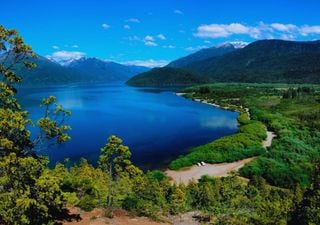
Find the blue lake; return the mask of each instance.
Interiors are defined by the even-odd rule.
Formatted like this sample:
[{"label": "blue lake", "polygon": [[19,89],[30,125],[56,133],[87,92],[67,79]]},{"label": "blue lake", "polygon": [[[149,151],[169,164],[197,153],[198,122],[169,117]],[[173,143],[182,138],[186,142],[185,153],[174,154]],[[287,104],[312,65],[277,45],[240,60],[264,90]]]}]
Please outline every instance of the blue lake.
[{"label": "blue lake", "polygon": [[[73,139],[62,145],[53,147],[42,153],[49,156],[51,163],[63,162],[65,158],[69,158],[71,162],[77,162],[82,157],[86,158],[91,163],[96,164],[100,150],[106,142],[109,135],[114,134],[123,139],[124,144],[129,146],[132,152],[132,159],[134,163],[144,169],[164,168],[171,160],[188,151],[191,147],[201,145],[223,136],[237,132],[237,113],[224,110],[176,96],[173,90],[150,88],[136,88],[127,86],[123,84],[111,84],[107,85],[74,86],[28,89],[22,89],[19,94],[22,104],[30,113],[30,117],[35,121],[45,113],[39,103],[42,98],[51,95],[55,95],[59,103],[72,111],[72,116],[65,122],[73,127],[69,133]],[[33,127],[33,136],[38,131]]]}]

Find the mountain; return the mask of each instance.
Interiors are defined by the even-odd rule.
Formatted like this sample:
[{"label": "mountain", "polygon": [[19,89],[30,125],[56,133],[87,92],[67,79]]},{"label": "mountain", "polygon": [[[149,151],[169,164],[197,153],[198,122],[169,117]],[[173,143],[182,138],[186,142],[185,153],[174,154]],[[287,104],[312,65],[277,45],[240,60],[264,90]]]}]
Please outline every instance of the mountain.
[{"label": "mountain", "polygon": [[[184,71],[193,71],[210,82],[248,82],[269,83],[273,82],[290,83],[320,83],[320,41],[298,42],[294,41],[274,40],[260,40],[252,43],[243,48],[232,51],[219,56],[215,56],[207,59],[190,63],[181,68],[175,68],[175,74],[180,74]],[[149,76],[144,75],[144,83],[153,84],[147,81]],[[161,71],[158,71],[158,75],[161,76]],[[163,74],[168,72],[163,69]],[[170,77],[166,77],[166,80],[170,80]],[[142,85],[136,82],[135,85]],[[150,73],[150,78],[154,79]]]},{"label": "mountain", "polygon": [[14,66],[14,71],[24,79],[22,85],[27,86],[52,85],[58,85],[78,82],[82,82],[87,80],[87,74],[81,73],[78,71],[72,69],[66,68],[57,63],[53,62],[46,58],[39,55],[37,55],[37,58],[28,58],[27,60],[32,62],[36,64],[36,68],[26,69],[22,63],[18,64]]},{"label": "mountain", "polygon": [[121,64],[109,61],[105,61],[95,58],[80,58],[69,63],[66,67],[71,68],[78,71],[82,73],[90,74],[94,75],[94,81],[125,81],[137,74],[145,72],[149,70],[149,68],[140,66],[126,65]]},{"label": "mountain", "polygon": [[301,42],[278,40],[263,40],[252,43],[244,48],[224,55],[220,57],[215,57],[187,65],[187,68],[194,70],[213,81],[226,82],[265,82],[302,83],[320,83],[320,41]]},{"label": "mountain", "polygon": [[184,86],[194,84],[199,84],[208,82],[207,78],[201,76],[194,72],[183,69],[180,69],[168,67],[165,67],[161,68],[155,68],[147,72],[135,76],[129,80],[127,82],[128,85],[137,86]]},{"label": "mountain", "polygon": [[[78,60],[71,61],[69,64],[64,66],[45,57],[37,55],[37,58],[31,58],[27,59],[37,65],[36,68],[30,69],[25,68],[22,63],[15,66],[14,69],[16,73],[23,77],[23,81],[22,85],[27,86],[59,85],[74,83],[89,83],[102,82],[125,81],[134,75],[147,71],[149,68],[137,66],[129,66],[111,62],[107,62],[93,58],[82,58]],[[3,55],[0,60],[4,60],[5,56]],[[7,61],[10,61],[11,56],[9,56]]]},{"label": "mountain", "polygon": [[227,43],[220,45],[209,48],[205,48],[198,51],[185,57],[180,58],[174,61],[173,61],[167,65],[168,67],[181,68],[188,66],[189,64],[208,59],[213,57],[220,56],[225,54],[236,50],[238,45],[234,45],[230,43]]}]

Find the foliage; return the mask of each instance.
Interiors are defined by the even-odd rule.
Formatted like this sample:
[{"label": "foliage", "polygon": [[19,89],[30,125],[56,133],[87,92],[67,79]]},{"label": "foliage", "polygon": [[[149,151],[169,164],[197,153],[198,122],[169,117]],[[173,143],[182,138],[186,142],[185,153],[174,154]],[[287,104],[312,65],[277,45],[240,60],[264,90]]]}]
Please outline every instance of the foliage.
[{"label": "foliage", "polygon": [[110,179],[107,173],[105,173],[100,169],[89,165],[87,161],[83,159],[79,164],[80,165],[75,165],[69,169],[65,168],[62,164],[58,164],[53,171],[57,176],[61,176],[62,182],[61,187],[65,194],[65,195],[70,196],[70,193],[76,193],[76,198],[69,198],[68,204],[72,206],[78,206],[85,210],[91,210],[95,207],[101,207],[106,206],[107,198],[109,191],[108,186]]},{"label": "foliage", "polygon": [[[318,59],[320,54],[320,41],[299,42],[279,40],[261,40],[252,43],[241,49],[226,51],[215,53],[220,48],[212,49],[206,49],[174,61],[167,66],[162,68],[153,70],[148,73],[140,74],[129,80],[129,85],[144,86],[165,86],[189,85],[206,82],[237,82],[260,83],[320,83],[319,78],[320,64]],[[189,71],[193,71],[193,73],[198,74],[197,79],[193,81],[194,77]],[[169,67],[175,67],[174,69]]]},{"label": "foliage", "polygon": [[291,214],[291,218],[288,224],[291,225],[307,225],[320,224],[320,209],[319,211],[320,205],[320,174],[319,176],[320,169],[320,165],[318,162],[312,178],[312,182],[310,186],[305,192],[303,196],[301,201],[296,204],[295,208]]},{"label": "foliage", "polygon": [[[320,145],[319,122],[317,113],[320,109],[319,101],[320,97],[319,92],[319,86],[313,85],[264,84],[248,84],[244,83],[240,84],[218,84],[204,85],[211,90],[205,94],[200,91],[201,86],[186,88],[183,92],[188,92],[188,97],[193,98],[204,99],[211,102],[240,111],[240,115],[238,119],[240,126],[240,133],[245,132],[251,141],[259,137],[264,140],[265,134],[263,129],[259,129],[262,122],[270,130],[274,131],[277,136],[273,141],[272,146],[263,154],[240,170],[241,175],[250,178],[257,176],[261,176],[270,183],[277,186],[294,188],[298,183],[304,187],[310,185],[310,179],[314,166],[312,160],[320,157]],[[190,165],[201,160],[203,161],[212,156],[216,157],[214,162],[221,162],[228,161],[228,158],[221,158],[224,160],[218,161],[220,154],[212,154],[216,151],[212,147],[215,142],[195,149],[201,149],[203,155],[198,151],[191,151],[188,157],[173,161],[171,165],[184,159],[186,161],[180,164],[185,166]],[[296,90],[297,94],[294,98],[283,98],[284,94]],[[244,106],[250,109],[251,121],[249,121],[244,110]],[[239,150],[234,150],[231,155],[237,155]],[[231,151],[234,144],[229,144]],[[180,168],[179,164],[176,168]]]},{"label": "foliage", "polygon": [[[191,166],[197,163],[202,161],[210,163],[230,162],[239,160],[250,157],[259,155],[265,152],[260,142],[266,138],[266,133],[264,125],[260,122],[256,121],[250,121],[250,123],[244,121],[248,124],[242,124],[239,130],[239,133],[232,135],[226,136],[218,139],[210,143],[191,149],[190,153],[184,156],[180,156],[179,158],[175,160],[170,163],[170,168],[177,170],[187,166]],[[242,120],[244,120],[242,116]]]},{"label": "foliage", "polygon": [[128,147],[123,145],[122,144],[122,140],[115,136],[113,135],[108,138],[108,142],[101,150],[101,154],[99,158],[99,166],[102,170],[106,172],[108,171],[110,176],[110,177],[123,176],[135,176],[141,173],[141,170],[133,165],[131,161],[130,162],[131,153]]},{"label": "foliage", "polygon": [[47,169],[48,162],[42,157],[34,155],[38,143],[48,140],[53,142],[56,138],[58,143],[62,143],[68,139],[68,135],[65,133],[70,127],[63,125],[64,119],[68,113],[60,105],[55,108],[54,114],[62,118],[59,123],[54,119],[49,118],[50,113],[49,106],[55,101],[54,97],[50,97],[42,102],[47,106],[45,114],[45,118],[40,119],[38,124],[43,136],[32,142],[30,132],[25,126],[33,124],[28,118],[28,112],[23,111],[15,96],[16,91],[15,86],[22,81],[21,75],[15,73],[13,69],[15,65],[22,63],[25,69],[36,67],[33,63],[26,59],[35,56],[30,46],[24,44],[23,40],[15,30],[7,30],[0,24],[0,54],[1,56],[0,71],[1,78],[0,83],[0,141],[0,196],[1,201],[0,212],[0,222],[6,224],[42,224],[51,222],[57,214],[61,213],[64,202],[64,197],[60,187],[61,179],[52,175],[50,170]]},{"label": "foliage", "polygon": [[128,85],[137,86],[183,86],[203,83],[207,82],[207,79],[199,75],[191,70],[182,69],[166,67],[160,68],[155,68],[149,71],[135,76],[128,80],[127,83]]},{"label": "foliage", "polygon": [[46,160],[38,159],[31,157],[20,158],[14,153],[0,159],[0,165],[1,169],[0,176],[1,177],[0,182],[1,189],[0,190],[0,220],[6,224],[15,224],[19,225],[24,224],[44,224],[55,218],[55,215],[61,213],[64,201],[60,188],[61,179],[57,176],[53,176],[51,172],[46,167],[47,163]]}]

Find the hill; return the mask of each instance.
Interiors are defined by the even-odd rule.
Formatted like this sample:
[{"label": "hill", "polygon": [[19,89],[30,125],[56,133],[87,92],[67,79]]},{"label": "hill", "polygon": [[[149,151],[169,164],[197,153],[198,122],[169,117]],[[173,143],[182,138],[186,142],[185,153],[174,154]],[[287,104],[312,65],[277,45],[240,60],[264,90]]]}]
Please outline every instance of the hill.
[{"label": "hill", "polygon": [[46,58],[39,55],[38,54],[37,58],[30,58],[27,60],[36,64],[36,68],[26,70],[22,64],[19,64],[14,67],[15,72],[20,75],[23,79],[23,86],[30,86],[53,85],[57,85],[66,84],[70,83],[83,82],[87,80],[88,75],[72,69],[66,68],[55,62],[53,62]]},{"label": "hill", "polygon": [[67,68],[71,68],[83,73],[92,74],[94,78],[93,81],[125,81],[137,74],[145,72],[149,70],[149,68],[140,66],[129,65],[125,65],[109,61],[105,61],[95,58],[83,58],[76,60],[67,65]]},{"label": "hill", "polygon": [[265,82],[302,83],[320,83],[320,63],[319,59],[320,55],[320,41],[304,42],[300,42],[277,40],[261,40],[253,43],[244,48],[219,57],[215,57],[199,62],[188,65],[187,67],[192,69],[209,78],[214,81],[227,82]]},{"label": "hill", "polygon": [[[14,66],[15,72],[23,77],[23,85],[25,86],[60,85],[74,83],[87,83],[104,82],[125,81],[135,75],[149,70],[149,68],[137,66],[132,66],[124,65],[112,62],[108,62],[94,58],[83,58],[76,60],[65,66],[39,55],[37,55],[37,58],[30,58],[27,60],[37,64],[36,68],[26,70],[22,63]],[[0,59],[0,61],[4,59],[4,54]],[[10,62],[10,55],[7,61]]]},{"label": "hill", "polygon": [[187,56],[180,58],[174,61],[173,61],[167,65],[168,67],[181,68],[188,66],[189,64],[208,59],[214,57],[223,55],[227,53],[235,51],[238,47],[230,43],[226,43],[226,44],[216,46],[209,48],[205,48]]},{"label": "hill", "polygon": [[155,68],[147,72],[135,76],[126,82],[128,85],[137,86],[184,86],[194,84],[199,84],[209,82],[205,77],[203,77],[192,71],[184,69],[173,68],[167,67],[161,68]]},{"label": "hill", "polygon": [[[215,56],[201,61],[194,62],[183,67],[185,71],[195,71],[201,78],[211,82],[225,82],[274,83],[278,82],[285,83],[320,83],[320,41],[301,42],[278,40],[262,40],[254,42],[243,48],[219,56]],[[144,84],[157,85],[148,80],[148,74],[144,75]],[[182,74],[183,70],[176,69],[176,74]],[[135,82],[135,85],[144,85],[141,83]],[[158,71],[158,75],[161,76],[161,71]],[[166,80],[170,79],[167,74]],[[157,83],[161,83],[158,78]],[[183,76],[181,75],[180,83]],[[164,74],[167,71],[163,70]]]}]

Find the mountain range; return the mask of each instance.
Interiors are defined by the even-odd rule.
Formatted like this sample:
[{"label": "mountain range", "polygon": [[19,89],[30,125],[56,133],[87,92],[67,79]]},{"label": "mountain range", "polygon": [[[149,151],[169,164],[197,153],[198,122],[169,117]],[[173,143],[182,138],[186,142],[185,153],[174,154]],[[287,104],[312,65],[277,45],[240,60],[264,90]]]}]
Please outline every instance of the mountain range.
[{"label": "mountain range", "polygon": [[226,44],[211,47],[209,48],[204,48],[194,53],[184,57],[178,59],[168,64],[167,67],[180,68],[182,68],[188,66],[189,64],[208,59],[213,57],[220,56],[233,51],[237,49],[238,48],[234,45],[230,43],[224,43]]},{"label": "mountain range", "polygon": [[37,58],[30,58],[27,60],[37,64],[36,68],[26,70],[23,64],[19,64],[14,67],[15,72],[23,78],[23,85],[30,86],[57,85],[75,83],[105,83],[119,81],[124,82],[133,76],[146,71],[150,70],[150,68],[131,65],[126,65],[94,58],[81,58],[62,65],[43,56],[37,55]]},{"label": "mountain range", "polygon": [[[154,74],[154,70],[135,76],[126,83],[134,86],[143,86],[148,85],[153,86],[160,83],[163,86],[200,83],[213,82],[249,82],[268,83],[272,82],[293,83],[320,83],[320,41],[301,42],[280,40],[260,40],[252,43],[242,48],[237,48],[227,45],[202,50],[186,57],[176,60],[165,67],[157,69],[158,81]],[[193,76],[189,83],[185,82],[186,76],[177,77],[177,74],[183,73],[183,70],[193,74]],[[171,74],[166,74],[165,81],[159,74],[168,72],[167,67],[172,67]],[[194,74],[198,76],[195,81]],[[173,84],[172,80],[176,81]]]}]

